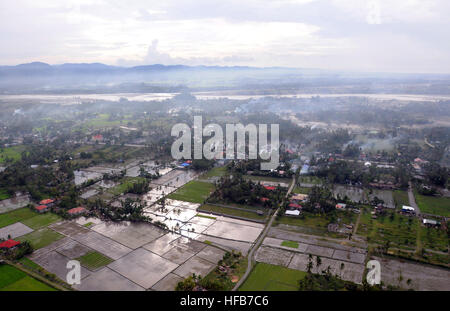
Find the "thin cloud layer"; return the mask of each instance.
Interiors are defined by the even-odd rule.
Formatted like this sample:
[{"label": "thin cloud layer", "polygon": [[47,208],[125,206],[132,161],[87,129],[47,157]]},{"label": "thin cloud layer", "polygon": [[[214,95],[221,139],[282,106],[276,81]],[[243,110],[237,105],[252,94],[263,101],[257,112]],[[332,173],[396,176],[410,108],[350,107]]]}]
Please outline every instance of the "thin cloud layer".
[{"label": "thin cloud layer", "polygon": [[127,66],[146,64],[229,65],[305,67],[367,71],[400,72],[450,72],[450,44],[448,38],[450,3],[445,0],[281,0],[218,1],[214,0],[157,1],[79,0],[38,1],[19,0],[0,3],[0,25],[2,34],[0,38],[0,58],[5,66],[38,60],[50,63],[79,62],[97,62]]}]

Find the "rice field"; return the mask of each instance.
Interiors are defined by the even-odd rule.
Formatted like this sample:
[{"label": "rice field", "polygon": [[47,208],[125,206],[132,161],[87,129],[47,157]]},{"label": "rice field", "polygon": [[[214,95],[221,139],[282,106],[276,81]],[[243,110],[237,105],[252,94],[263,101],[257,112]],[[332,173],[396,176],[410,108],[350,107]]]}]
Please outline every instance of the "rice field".
[{"label": "rice field", "polygon": [[190,181],[182,187],[175,192],[169,195],[168,198],[171,199],[185,201],[195,203],[203,203],[213,190],[214,189],[214,185],[210,183],[206,182],[196,181]]},{"label": "rice field", "polygon": [[0,267],[0,291],[55,291],[55,289],[29,276],[24,272],[10,265],[2,264]]},{"label": "rice field", "polygon": [[298,290],[298,281],[306,275],[306,272],[287,268],[280,266],[263,263],[258,262],[253,269],[249,276],[239,289],[239,291],[294,291]]}]

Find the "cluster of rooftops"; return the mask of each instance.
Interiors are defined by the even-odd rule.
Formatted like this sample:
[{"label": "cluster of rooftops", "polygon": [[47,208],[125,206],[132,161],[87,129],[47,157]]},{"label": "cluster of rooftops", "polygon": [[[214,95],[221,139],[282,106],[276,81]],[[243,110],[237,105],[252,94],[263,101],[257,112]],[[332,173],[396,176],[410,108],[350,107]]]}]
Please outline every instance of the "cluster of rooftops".
[{"label": "cluster of rooftops", "polygon": [[[36,211],[37,211],[41,213],[47,212],[51,206],[52,207],[55,204],[56,200],[54,199],[49,198],[47,199],[41,200],[37,206],[35,207]],[[78,215],[83,213],[87,210],[83,207],[78,207],[70,209],[66,212],[71,215]]]}]

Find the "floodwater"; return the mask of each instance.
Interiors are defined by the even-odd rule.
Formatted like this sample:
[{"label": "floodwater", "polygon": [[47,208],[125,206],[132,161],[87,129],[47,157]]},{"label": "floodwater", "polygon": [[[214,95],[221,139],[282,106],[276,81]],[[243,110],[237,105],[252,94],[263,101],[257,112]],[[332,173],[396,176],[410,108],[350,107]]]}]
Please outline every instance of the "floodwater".
[{"label": "floodwater", "polygon": [[[94,102],[98,100],[111,101],[118,101],[122,99],[126,99],[130,101],[162,101],[173,98],[178,93],[116,93],[112,94],[66,94],[62,95],[56,94],[36,94],[14,95],[0,95],[0,100],[9,101],[14,101],[35,100],[41,103],[60,104],[64,104],[68,105],[91,101]],[[285,98],[310,98],[318,96],[325,98],[348,97],[364,97],[379,100],[419,101],[428,101],[432,102],[442,100],[450,100],[450,96],[446,95],[426,95],[404,94],[324,94],[320,93],[298,94],[265,94],[261,95],[255,94],[240,94],[214,91],[212,92],[197,92],[191,93],[198,99],[220,99],[225,98],[237,100],[257,99],[266,97]]]},{"label": "floodwater", "polygon": [[80,185],[85,182],[89,180],[94,180],[103,176],[102,175],[101,173],[92,172],[81,170],[76,170],[75,172],[74,170],[75,181],[74,179],[75,185]]},{"label": "floodwater", "polygon": [[340,197],[342,199],[346,196],[352,201],[356,203],[362,202],[361,203],[365,202],[365,199],[364,192],[361,188],[353,187],[349,186],[335,185],[333,191],[333,193],[336,198]]},{"label": "floodwater", "polygon": [[38,100],[40,103],[53,104],[80,104],[83,102],[95,101],[99,100],[106,101],[118,101],[123,98],[135,101],[161,101],[172,98],[177,93],[116,93],[114,94],[67,94],[63,95],[55,94],[36,94],[14,95],[0,95],[0,100],[11,101]]}]

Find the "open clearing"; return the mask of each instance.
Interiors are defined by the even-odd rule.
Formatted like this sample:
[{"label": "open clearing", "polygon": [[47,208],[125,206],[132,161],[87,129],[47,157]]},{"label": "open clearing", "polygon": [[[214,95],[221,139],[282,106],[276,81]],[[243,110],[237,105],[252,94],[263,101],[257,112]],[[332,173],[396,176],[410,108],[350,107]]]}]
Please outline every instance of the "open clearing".
[{"label": "open clearing", "polygon": [[47,213],[43,214],[37,214],[36,216],[23,220],[22,223],[35,230],[44,227],[61,220],[61,219],[62,218],[55,214],[50,213]]},{"label": "open clearing", "polygon": [[426,196],[419,194],[415,191],[415,199],[419,208],[422,213],[431,214],[448,217],[450,217],[450,198],[442,197]]},{"label": "open clearing", "polygon": [[168,198],[178,200],[196,203],[203,203],[213,190],[214,189],[214,185],[210,183],[206,182],[195,181],[191,181],[179,189],[175,192],[169,195]]},{"label": "open clearing", "polygon": [[45,228],[39,230],[22,236],[17,239],[20,241],[25,241],[25,240],[29,241],[34,248],[34,249],[38,249],[46,246],[58,240],[63,238],[64,236],[52,230]]},{"label": "open clearing", "polygon": [[298,288],[298,281],[303,278],[306,274],[305,272],[287,268],[280,266],[263,263],[258,262],[247,279],[238,290],[241,291],[296,291]]},{"label": "open clearing", "polygon": [[[416,290],[427,291],[450,291],[450,271],[447,269],[439,268],[435,268],[431,266],[423,265],[403,260],[374,257],[374,259],[379,261],[381,265],[381,280],[387,284],[400,285],[405,288],[412,288]],[[406,283],[409,278],[411,281],[411,286],[408,286]]]},{"label": "open clearing", "polygon": [[19,222],[18,222],[11,225],[1,228],[0,229],[0,239],[8,239],[8,235],[9,236],[13,239],[17,237],[33,232],[33,229],[30,228],[23,224]]},{"label": "open clearing", "polygon": [[2,264],[0,267],[0,291],[55,291],[55,289],[29,276],[25,273],[10,265]]},{"label": "open clearing", "polygon": [[24,207],[28,204],[30,203],[30,199],[28,195],[23,194],[18,196],[10,197],[8,193],[3,189],[0,189],[0,195],[1,199],[0,204],[0,213],[3,213],[14,210]]},{"label": "open clearing", "polygon": [[26,219],[31,218],[37,215],[37,214],[30,209],[26,208],[21,208],[6,213],[0,214],[0,228],[7,226]]},{"label": "open clearing", "polygon": [[77,260],[79,260],[81,264],[90,270],[96,270],[111,263],[113,260],[95,251],[92,251],[82,256],[77,258]]}]

